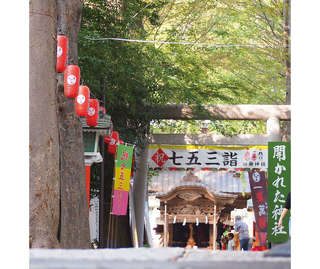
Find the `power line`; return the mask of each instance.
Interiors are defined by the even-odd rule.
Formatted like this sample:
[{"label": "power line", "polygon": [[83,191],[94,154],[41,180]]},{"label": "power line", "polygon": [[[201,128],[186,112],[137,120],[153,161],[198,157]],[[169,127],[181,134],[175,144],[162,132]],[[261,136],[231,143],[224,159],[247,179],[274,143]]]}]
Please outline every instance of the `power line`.
[{"label": "power line", "polygon": [[260,48],[271,47],[271,46],[263,44],[221,44],[203,43],[199,43],[183,41],[169,41],[149,40],[139,40],[135,39],[115,38],[98,38],[84,37],[85,39],[95,41],[113,40],[116,41],[132,42],[139,43],[151,43],[166,44],[187,45],[199,46],[214,47],[256,47]]}]

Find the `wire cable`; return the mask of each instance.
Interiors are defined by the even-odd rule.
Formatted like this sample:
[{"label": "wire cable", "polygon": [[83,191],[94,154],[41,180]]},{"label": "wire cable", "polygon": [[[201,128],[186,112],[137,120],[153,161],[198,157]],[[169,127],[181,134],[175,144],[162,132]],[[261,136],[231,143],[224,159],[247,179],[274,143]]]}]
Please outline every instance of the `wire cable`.
[{"label": "wire cable", "polygon": [[84,37],[85,39],[95,41],[102,41],[106,40],[121,41],[127,42],[144,43],[152,43],[165,44],[186,45],[198,46],[215,47],[253,47],[264,48],[268,47],[272,48],[272,46],[263,44],[220,44],[204,43],[200,43],[183,41],[177,42],[179,41],[169,41],[149,40],[139,40],[135,39],[115,38],[98,38]]}]

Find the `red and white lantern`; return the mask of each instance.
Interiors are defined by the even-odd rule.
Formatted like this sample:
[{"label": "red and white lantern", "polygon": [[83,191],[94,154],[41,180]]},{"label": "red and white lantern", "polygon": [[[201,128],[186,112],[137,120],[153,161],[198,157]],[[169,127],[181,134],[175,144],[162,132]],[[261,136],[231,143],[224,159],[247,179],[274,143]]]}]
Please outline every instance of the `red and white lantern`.
[{"label": "red and white lantern", "polygon": [[104,136],[104,143],[109,144],[111,140],[111,137],[109,136]]},{"label": "red and white lantern", "polygon": [[80,69],[78,66],[74,65],[68,65],[65,70],[64,79],[64,93],[66,97],[71,98],[75,98],[78,94],[80,78]]},{"label": "red and white lantern", "polygon": [[109,144],[108,145],[108,152],[111,154],[115,154],[116,146],[116,144],[119,139],[119,133],[117,131],[113,131],[111,135],[111,139]]},{"label": "red and white lantern", "polygon": [[89,104],[88,111],[86,117],[86,119],[87,125],[93,127],[97,125],[98,123],[99,116],[98,113],[98,109],[99,103],[97,99],[89,99]]},{"label": "red and white lantern", "polygon": [[68,55],[67,57],[68,47],[68,39],[66,36],[62,35],[58,35],[57,38],[57,64],[56,69],[57,67],[57,72],[64,72],[65,68],[66,70],[66,66]]},{"label": "red and white lantern", "polygon": [[90,92],[89,88],[87,86],[81,85],[79,88],[78,94],[75,99],[75,108],[77,115],[82,116],[87,116],[89,106]]},{"label": "red and white lantern", "polygon": [[177,171],[179,169],[175,167],[170,167],[169,170],[172,171]]}]

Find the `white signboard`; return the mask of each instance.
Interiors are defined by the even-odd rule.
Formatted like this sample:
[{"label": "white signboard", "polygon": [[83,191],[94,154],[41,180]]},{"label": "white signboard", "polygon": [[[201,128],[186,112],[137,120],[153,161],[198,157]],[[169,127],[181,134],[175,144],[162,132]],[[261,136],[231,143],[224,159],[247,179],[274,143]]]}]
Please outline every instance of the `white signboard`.
[{"label": "white signboard", "polygon": [[91,242],[94,242],[95,240],[99,241],[99,201],[98,197],[93,197],[95,198],[90,199],[90,204],[89,219],[90,237]]},{"label": "white signboard", "polygon": [[203,146],[189,145],[149,145],[149,157],[148,162],[149,168],[167,168],[171,167],[182,168],[195,168],[199,167],[214,168],[259,168],[266,169],[268,166],[268,146]]}]

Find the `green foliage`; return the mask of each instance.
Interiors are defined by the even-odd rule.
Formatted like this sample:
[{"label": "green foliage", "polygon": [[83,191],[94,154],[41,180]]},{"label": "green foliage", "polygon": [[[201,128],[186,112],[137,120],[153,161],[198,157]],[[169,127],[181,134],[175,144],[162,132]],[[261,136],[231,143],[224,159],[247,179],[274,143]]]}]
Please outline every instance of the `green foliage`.
[{"label": "green foliage", "polygon": [[[266,123],[263,121],[251,121],[219,120],[215,120],[207,122],[208,133],[211,134],[235,135],[240,134],[261,134],[266,133]],[[151,123],[152,133],[157,134],[165,133],[178,134],[200,134],[202,128],[205,121],[195,120],[191,121],[184,121],[162,120],[160,121],[152,121]]]},{"label": "green foliage", "polygon": [[[107,113],[111,115],[116,129],[120,134],[121,138],[127,142],[138,143],[143,140],[144,134],[149,131],[150,118],[147,112],[138,112],[138,108],[143,104],[175,103],[194,104],[281,104],[285,102],[286,80],[285,60],[289,57],[285,45],[283,1],[259,0],[186,0],[182,1],[166,0],[125,0],[121,1],[87,0],[84,3],[81,28],[79,34],[79,62],[83,83],[88,85],[93,95],[102,101],[105,95]],[[212,120],[209,129],[213,132],[228,134],[243,133],[258,133],[266,129],[263,122],[254,122],[216,121]],[[161,125],[151,124],[152,132],[199,132],[199,127],[195,121],[188,122],[187,127],[181,122],[161,121]],[[86,37],[112,37],[149,40],[182,41],[194,42],[194,45],[136,43],[110,40],[98,41],[90,40]],[[205,44],[256,44],[253,46],[213,46]]]},{"label": "green foliage", "polygon": [[[288,51],[285,45],[286,37],[284,29],[284,0],[123,0],[84,0],[82,22],[79,34],[79,61],[82,83],[89,87],[93,97],[99,98],[101,104],[105,98],[105,107],[122,139],[126,142],[137,144],[144,142],[146,132],[163,133],[200,134],[203,121],[174,121],[170,120],[152,121],[147,111],[139,112],[138,108],[145,104],[165,104],[170,103],[206,105],[223,104],[285,104],[286,78],[286,69],[285,62],[288,58]],[[261,121],[226,121],[211,119],[208,125],[209,132],[227,135],[244,134],[248,133],[259,134],[266,132],[266,123]],[[194,45],[124,42],[110,40],[96,41],[88,39],[98,37],[156,40],[172,42],[192,42]],[[91,196],[98,195],[99,165],[92,165]],[[253,44],[253,46],[235,46],[231,44]],[[149,177],[158,171],[151,171]],[[230,46],[215,46],[225,44]]]}]

